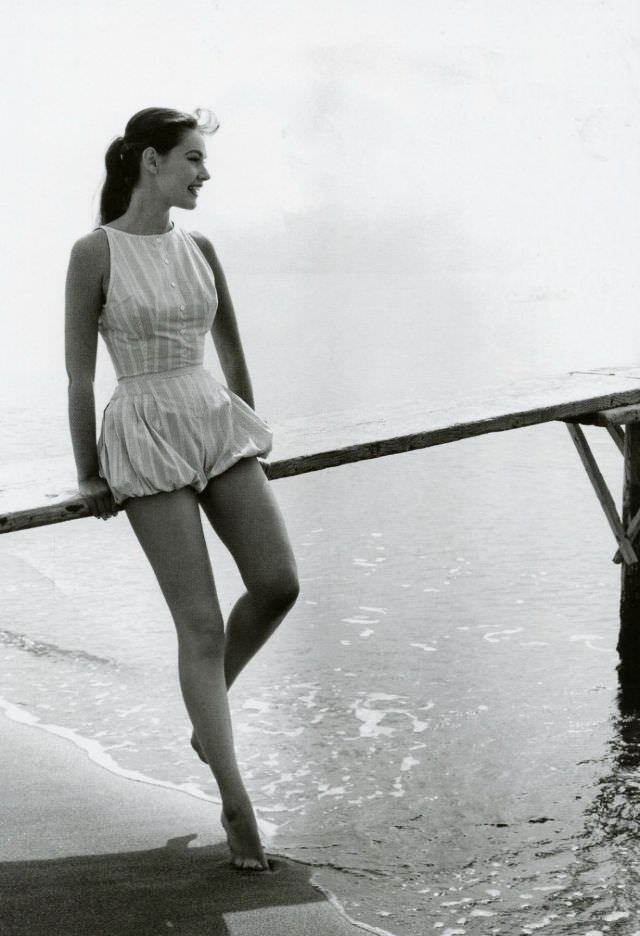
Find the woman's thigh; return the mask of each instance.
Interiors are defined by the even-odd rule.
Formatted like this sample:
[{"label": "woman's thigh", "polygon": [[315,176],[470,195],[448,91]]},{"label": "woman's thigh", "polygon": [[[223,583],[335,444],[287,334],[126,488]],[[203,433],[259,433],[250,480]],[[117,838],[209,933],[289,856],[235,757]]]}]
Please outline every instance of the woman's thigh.
[{"label": "woman's thigh", "polygon": [[200,502],[215,532],[234,558],[247,589],[255,594],[274,585],[281,591],[297,592],[297,572],[295,559],[281,511],[261,466],[255,456],[242,459],[222,474],[212,478],[199,496]]},{"label": "woman's thigh", "polygon": [[217,597],[212,567],[204,535],[197,494],[192,487],[184,487],[179,490],[132,498],[124,502],[124,508],[136,536],[151,565],[176,624],[196,622],[205,620],[222,628],[222,620]]}]

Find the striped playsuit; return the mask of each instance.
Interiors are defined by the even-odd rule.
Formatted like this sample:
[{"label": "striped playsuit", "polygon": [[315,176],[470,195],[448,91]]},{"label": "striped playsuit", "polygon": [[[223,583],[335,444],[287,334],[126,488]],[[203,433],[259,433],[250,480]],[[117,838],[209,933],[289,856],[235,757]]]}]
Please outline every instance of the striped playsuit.
[{"label": "striped playsuit", "polygon": [[98,442],[99,473],[108,483],[116,503],[121,504],[125,499],[190,486],[200,493],[211,477],[219,474],[244,457],[269,455],[272,444],[272,431],[241,398],[214,378],[203,365],[205,337],[211,328],[218,305],[213,271],[190,233],[174,225],[169,232],[158,235],[134,235],[103,225],[110,248],[110,280],[98,324],[119,381],[104,411]]}]

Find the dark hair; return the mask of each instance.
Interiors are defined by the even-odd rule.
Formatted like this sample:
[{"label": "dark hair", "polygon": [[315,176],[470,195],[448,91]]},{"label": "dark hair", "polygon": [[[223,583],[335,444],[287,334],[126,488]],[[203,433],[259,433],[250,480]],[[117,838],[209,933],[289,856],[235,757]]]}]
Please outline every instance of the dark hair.
[{"label": "dark hair", "polygon": [[112,141],[105,154],[106,177],[100,196],[100,223],[105,224],[126,212],[133,190],[140,177],[140,157],[145,148],[152,146],[159,154],[164,155],[177,145],[186,131],[195,129],[203,133],[213,133],[219,128],[219,122],[210,110],[197,108],[192,115],[172,109],[151,107],[142,110],[133,115],[126,125],[124,137],[118,136]]}]

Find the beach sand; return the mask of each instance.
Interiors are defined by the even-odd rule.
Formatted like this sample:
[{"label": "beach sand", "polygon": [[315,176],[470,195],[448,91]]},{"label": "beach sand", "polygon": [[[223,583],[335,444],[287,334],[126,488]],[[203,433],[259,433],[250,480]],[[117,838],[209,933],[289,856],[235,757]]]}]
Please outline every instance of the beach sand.
[{"label": "beach sand", "polygon": [[163,934],[222,936],[354,936],[363,932],[377,932],[348,918],[332,894],[311,884],[312,867],[267,852],[273,873],[261,874],[242,873],[231,866],[227,844],[219,822],[220,806],[184,793],[119,776],[93,763],[85,753],[69,741],[33,724],[19,724],[0,714],[2,815],[0,843],[0,933],[4,936],[42,936],[54,933],[66,936],[157,936]]}]

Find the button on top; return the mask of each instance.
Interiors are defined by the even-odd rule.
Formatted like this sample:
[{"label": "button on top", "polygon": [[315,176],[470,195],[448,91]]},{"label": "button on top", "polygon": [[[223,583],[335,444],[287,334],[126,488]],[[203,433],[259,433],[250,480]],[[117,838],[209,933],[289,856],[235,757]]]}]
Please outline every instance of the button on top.
[{"label": "button on top", "polygon": [[183,304],[179,306],[180,311],[184,311],[185,309],[185,305]]},{"label": "button on top", "polygon": [[169,260],[166,258],[165,257],[164,262],[165,264],[169,264]]},{"label": "button on top", "polygon": [[176,287],[176,282],[174,282],[172,281],[170,285],[173,287]]},{"label": "button on top", "polygon": [[161,239],[160,237],[156,237],[156,243],[161,243]]}]

